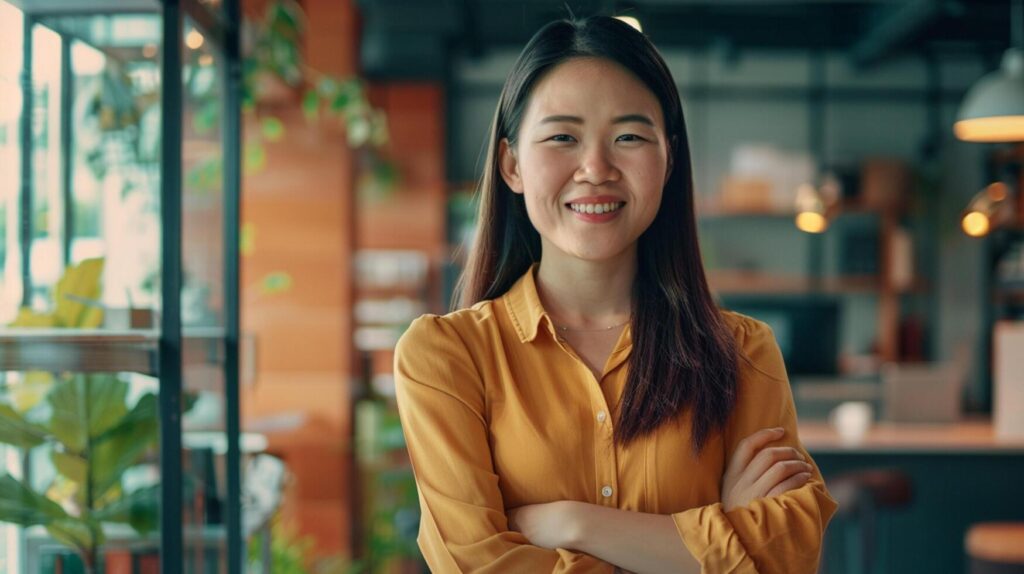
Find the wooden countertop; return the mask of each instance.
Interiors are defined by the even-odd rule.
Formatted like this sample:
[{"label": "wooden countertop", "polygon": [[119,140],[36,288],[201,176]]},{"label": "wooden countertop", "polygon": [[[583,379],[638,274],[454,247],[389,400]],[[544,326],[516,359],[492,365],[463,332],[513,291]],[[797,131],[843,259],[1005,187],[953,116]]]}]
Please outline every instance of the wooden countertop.
[{"label": "wooden countertop", "polygon": [[876,422],[861,441],[855,444],[844,444],[831,426],[824,422],[815,421],[799,422],[799,432],[801,441],[806,449],[812,454],[966,454],[1024,455],[1024,437],[1014,438],[1001,438],[996,436],[991,420],[974,418],[947,424],[921,424]]}]

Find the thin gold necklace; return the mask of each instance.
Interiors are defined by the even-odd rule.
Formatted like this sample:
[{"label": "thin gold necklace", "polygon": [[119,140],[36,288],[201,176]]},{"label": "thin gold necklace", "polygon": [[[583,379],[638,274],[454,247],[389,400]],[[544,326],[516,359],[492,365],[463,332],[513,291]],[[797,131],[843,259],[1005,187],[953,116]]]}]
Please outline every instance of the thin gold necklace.
[{"label": "thin gold necklace", "polygon": [[609,331],[616,328],[624,326],[630,322],[630,319],[621,323],[607,327],[603,327],[594,329],[586,329],[570,328],[566,326],[560,325],[555,325],[557,329],[561,331],[574,332],[598,332]]}]

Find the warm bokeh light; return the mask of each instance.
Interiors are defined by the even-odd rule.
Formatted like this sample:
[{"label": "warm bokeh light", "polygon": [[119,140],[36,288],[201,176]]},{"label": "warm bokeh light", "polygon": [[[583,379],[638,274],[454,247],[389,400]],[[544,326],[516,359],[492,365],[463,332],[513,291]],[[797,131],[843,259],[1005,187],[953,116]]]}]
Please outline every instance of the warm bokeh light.
[{"label": "warm bokeh light", "polygon": [[1005,200],[1008,194],[1008,186],[1002,182],[995,182],[986,187],[986,193],[989,199],[994,202],[997,202]]},{"label": "warm bokeh light", "polygon": [[812,212],[801,212],[796,217],[796,227],[802,231],[809,233],[823,233],[827,228],[827,221],[823,214]]},{"label": "warm bokeh light", "polygon": [[201,54],[198,59],[198,63],[200,66],[207,67],[213,64],[214,60],[212,54]]},{"label": "warm bokeh light", "polygon": [[972,142],[1013,142],[1024,141],[1024,116],[996,116],[957,121],[954,125],[954,133],[960,140]]},{"label": "warm bokeh light", "polygon": [[143,56],[148,59],[154,58],[157,54],[157,46],[154,44],[147,44],[143,47],[142,52]]},{"label": "warm bokeh light", "polygon": [[967,235],[974,237],[980,237],[986,235],[989,231],[990,225],[988,216],[983,213],[976,211],[971,211],[964,216],[961,223],[962,228]]},{"label": "warm bokeh light", "polygon": [[191,49],[195,50],[199,48],[203,45],[204,41],[204,37],[198,30],[192,29],[186,34],[185,41],[186,46]]},{"label": "warm bokeh light", "polygon": [[628,24],[632,27],[638,31],[642,32],[642,27],[638,19],[634,17],[628,16],[616,16],[615,18]]}]

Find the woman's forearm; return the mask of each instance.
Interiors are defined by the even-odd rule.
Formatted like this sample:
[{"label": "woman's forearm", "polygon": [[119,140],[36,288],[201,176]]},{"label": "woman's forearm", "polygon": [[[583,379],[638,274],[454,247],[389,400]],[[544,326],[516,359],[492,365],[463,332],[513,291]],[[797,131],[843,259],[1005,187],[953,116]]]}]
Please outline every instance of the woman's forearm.
[{"label": "woman's forearm", "polygon": [[656,574],[660,573],[685,574],[700,574],[700,565],[683,544],[671,516],[633,512],[580,502],[575,508],[573,514],[575,523],[572,549],[583,552],[637,574]]}]

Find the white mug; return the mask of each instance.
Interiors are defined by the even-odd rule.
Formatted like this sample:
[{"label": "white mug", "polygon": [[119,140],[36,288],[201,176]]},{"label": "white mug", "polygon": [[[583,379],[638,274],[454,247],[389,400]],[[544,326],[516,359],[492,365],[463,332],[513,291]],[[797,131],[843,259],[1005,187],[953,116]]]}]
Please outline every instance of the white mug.
[{"label": "white mug", "polygon": [[870,403],[858,401],[849,401],[842,403],[832,410],[828,418],[830,425],[838,432],[842,444],[856,444],[862,441],[870,427],[873,419],[873,409]]}]

